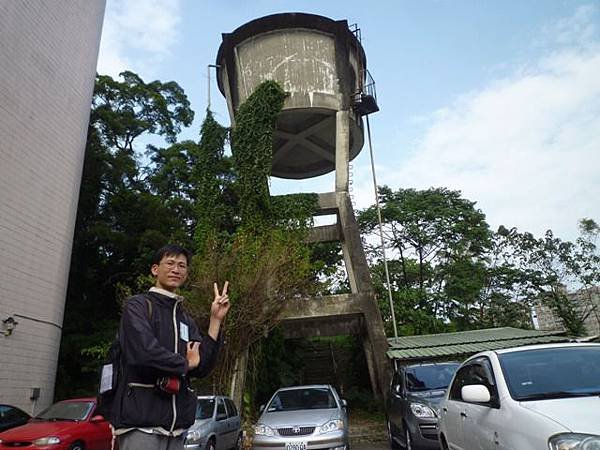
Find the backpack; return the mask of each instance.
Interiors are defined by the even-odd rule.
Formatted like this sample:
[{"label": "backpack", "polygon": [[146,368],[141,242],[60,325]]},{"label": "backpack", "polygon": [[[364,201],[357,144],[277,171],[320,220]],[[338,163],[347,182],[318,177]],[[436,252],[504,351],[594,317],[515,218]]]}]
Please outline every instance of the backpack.
[{"label": "backpack", "polygon": [[[99,386],[97,397],[97,403],[96,414],[102,415],[106,420],[111,421],[112,415],[113,405],[120,380],[123,378],[123,370],[122,351],[119,338],[118,330],[115,337],[110,346],[103,364],[100,369]],[[152,319],[152,302],[147,296],[145,298],[148,308],[148,318]]]}]

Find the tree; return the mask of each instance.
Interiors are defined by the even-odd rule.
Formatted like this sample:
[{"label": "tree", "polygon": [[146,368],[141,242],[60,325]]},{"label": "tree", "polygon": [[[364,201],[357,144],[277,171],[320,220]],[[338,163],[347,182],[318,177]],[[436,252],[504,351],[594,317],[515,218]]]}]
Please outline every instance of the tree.
[{"label": "tree", "polygon": [[515,326],[521,328],[531,328],[531,309],[537,292],[536,287],[537,279],[527,262],[526,249],[521,245],[522,239],[516,228],[508,229],[501,225],[497,231],[492,234],[491,245],[485,259],[485,279],[483,287],[479,294],[478,306],[480,323],[485,327]]},{"label": "tree", "polygon": [[[120,284],[132,286],[140,273],[146,273],[152,252],[167,240],[189,242],[185,203],[180,201],[178,187],[170,185],[173,181],[164,179],[168,169],[160,163],[176,164],[171,157],[178,147],[162,153],[152,146],[150,158],[154,160],[159,172],[155,174],[141,169],[141,152],[136,147],[138,139],[145,134],[161,135],[170,143],[174,143],[181,127],[190,125],[194,114],[183,91],[175,82],[163,83],[156,81],[146,84],[138,75],[124,71],[122,83],[102,74],[97,76],[90,119],[74,236],[69,281],[67,291],[63,335],[59,360],[57,398],[88,393],[95,373],[95,363],[82,356],[82,350],[112,340],[120,310],[116,291]],[[172,187],[176,190],[167,192]]]},{"label": "tree", "polygon": [[[598,321],[600,317],[597,310],[597,305],[592,302],[591,291],[592,287],[600,282],[600,257],[595,243],[599,234],[599,227],[592,219],[581,219],[580,224],[580,237],[574,242],[564,241],[554,235],[549,229],[542,238],[537,239],[528,233],[523,233],[521,237],[521,245],[526,251],[527,263],[531,268],[536,279],[536,290],[537,300],[551,309],[562,321],[564,326],[568,332],[576,336],[585,334],[584,321],[593,313]],[[583,301],[579,301],[568,294],[568,289],[583,293]]]},{"label": "tree", "polygon": [[157,80],[146,84],[136,73],[125,71],[120,74],[123,79],[122,83],[108,76],[98,75],[96,81],[92,110],[92,122],[101,134],[104,143],[107,147],[134,153],[134,141],[141,135],[145,133],[164,136],[168,143],[175,143],[182,126],[190,126],[193,120],[194,114],[190,107],[189,101],[182,88],[175,82],[163,83]]},{"label": "tree", "polygon": [[[581,235],[575,242],[563,241],[548,230],[542,238],[536,238],[532,234],[501,226],[494,232],[490,232],[483,213],[475,208],[475,203],[463,198],[459,192],[441,188],[424,190],[404,189],[393,191],[386,186],[379,189],[385,237],[391,251],[389,263],[392,298],[400,331],[403,335],[487,327],[515,326],[522,328],[531,328],[531,310],[539,302],[553,310],[571,334],[579,335],[585,332],[583,323],[591,314],[600,322],[600,312],[592,300],[593,289],[600,283],[600,257],[597,246],[600,227],[592,219],[581,219],[580,224]],[[373,278],[380,299],[387,299],[384,272],[378,246],[368,244],[378,241],[378,237],[366,237]],[[372,233],[378,226],[375,206],[359,213],[359,222],[364,233]],[[389,306],[387,300],[379,302],[389,332],[391,328]],[[580,292],[578,301],[567,293],[567,288]]]},{"label": "tree", "polygon": [[[307,289],[312,274],[309,249],[303,240],[316,206],[316,196],[309,196],[302,202],[300,197],[272,198],[267,187],[270,173],[273,132],[276,118],[283,105],[285,94],[276,82],[271,81],[260,84],[238,111],[235,128],[231,131],[233,156],[230,165],[224,154],[225,130],[217,124],[209,111],[202,127],[202,136],[196,161],[197,197],[197,226],[195,236],[195,254],[189,299],[196,317],[201,323],[207,316],[213,281],[232,280],[231,307],[227,321],[227,343],[219,364],[212,374],[212,388],[227,390],[238,357],[277,325],[285,300],[297,297]],[[286,214],[294,204],[294,214]],[[271,207],[273,202],[278,202],[278,208]],[[285,211],[279,216],[274,210]]]},{"label": "tree", "polygon": [[[404,314],[400,316],[401,326],[410,325],[415,332],[441,331],[441,317],[450,317],[463,322],[463,328],[473,324],[472,309],[483,281],[481,273],[481,261],[490,245],[490,232],[483,213],[475,207],[475,203],[461,197],[461,192],[440,188],[419,191],[412,189],[401,189],[394,191],[385,186],[379,189],[381,210],[386,240],[391,248],[391,263],[399,272],[394,275],[393,290],[397,293],[398,305]],[[371,233],[378,227],[376,207],[371,207],[359,213],[359,223],[364,233]],[[369,252],[372,263],[378,267],[378,249],[371,247]],[[382,291],[379,298],[387,298]],[[382,279],[375,273],[375,280]],[[381,307],[384,311],[387,307],[382,303]],[[375,283],[381,289],[384,285]]]},{"label": "tree", "polygon": [[194,211],[196,222],[194,237],[195,245],[198,250],[202,249],[205,242],[216,239],[219,232],[229,236],[234,231],[240,218],[236,216],[236,206],[238,202],[234,187],[234,176],[231,158],[225,155],[224,148],[230,131],[218,123],[208,110],[201,128],[201,137],[199,145],[191,155],[191,176],[193,180],[193,197],[195,202]]}]

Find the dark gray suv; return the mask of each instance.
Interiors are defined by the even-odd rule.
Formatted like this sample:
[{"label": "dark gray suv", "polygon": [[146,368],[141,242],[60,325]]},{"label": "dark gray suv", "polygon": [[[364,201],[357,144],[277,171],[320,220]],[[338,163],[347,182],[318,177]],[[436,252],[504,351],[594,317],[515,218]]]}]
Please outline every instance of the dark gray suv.
[{"label": "dark gray suv", "polygon": [[452,378],[459,365],[455,362],[445,362],[443,363],[417,364],[401,366],[396,370],[392,382],[386,410],[389,441],[392,449],[425,450],[439,450],[438,429],[439,405]]}]

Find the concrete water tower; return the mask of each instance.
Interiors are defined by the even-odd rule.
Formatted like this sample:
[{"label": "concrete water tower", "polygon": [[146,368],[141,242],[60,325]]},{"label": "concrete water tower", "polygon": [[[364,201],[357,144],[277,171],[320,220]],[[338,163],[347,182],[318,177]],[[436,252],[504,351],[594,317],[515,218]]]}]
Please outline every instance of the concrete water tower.
[{"label": "concrete water tower", "polygon": [[389,379],[389,364],[386,358],[387,342],[349,194],[349,163],[361,151],[364,141],[362,116],[378,110],[373,84],[366,68],[366,57],[360,41],[360,29],[351,30],[345,20],[336,21],[318,15],[299,13],[282,13],[256,19],[223,36],[216,63],[219,89],[226,98],[232,123],[238,108],[262,81],[277,80],[289,95],[278,118],[274,135],[272,175],[280,178],[305,179],[335,171],[335,191],[319,194],[320,215],[336,214],[337,224],[314,228],[310,239],[314,242],[340,241],[352,293],[289,302],[284,313],[284,332],[288,338],[355,334],[362,337],[372,385],[375,395],[384,397]]}]

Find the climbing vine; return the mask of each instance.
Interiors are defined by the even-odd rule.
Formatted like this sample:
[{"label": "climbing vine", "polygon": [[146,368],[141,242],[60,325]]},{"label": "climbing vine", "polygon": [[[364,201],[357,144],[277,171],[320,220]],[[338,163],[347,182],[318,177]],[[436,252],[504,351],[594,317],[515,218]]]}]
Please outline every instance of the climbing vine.
[{"label": "climbing vine", "polygon": [[213,282],[221,284],[228,279],[231,285],[230,297],[232,306],[225,323],[227,340],[220,361],[204,390],[227,392],[239,357],[277,325],[285,300],[305,296],[314,284],[314,268],[311,259],[311,249],[304,241],[317,205],[317,194],[299,194],[271,197],[269,191],[269,177],[271,173],[273,136],[277,116],[287,95],[275,81],[261,83],[237,112],[235,127],[231,131],[232,158],[228,158],[224,151],[228,131],[218,124],[209,111],[202,127],[202,136],[194,164],[197,198],[197,224],[195,232],[196,253],[188,296],[190,308],[200,322],[208,322]]},{"label": "climbing vine", "polygon": [[259,85],[249,98],[241,105],[235,119],[236,123],[232,133],[232,149],[234,168],[237,178],[236,182],[239,199],[239,209],[242,225],[257,230],[272,223],[272,211],[269,191],[268,178],[271,174],[273,133],[277,117],[283,106],[286,94],[276,81],[267,81]]},{"label": "climbing vine", "polygon": [[228,133],[228,129],[219,124],[214,118],[212,112],[208,111],[201,128],[201,138],[198,146],[190,155],[192,166],[191,171],[195,186],[194,192],[195,198],[196,225],[194,239],[197,250],[201,250],[206,241],[215,239],[219,232],[227,230],[231,220],[231,207],[226,202],[226,192],[229,187],[227,183],[225,174],[230,166],[228,160],[224,158],[224,147]]},{"label": "climbing vine", "polygon": [[273,214],[273,223],[279,227],[304,231],[313,225],[313,217],[318,205],[318,194],[314,193],[298,193],[270,197]]}]

